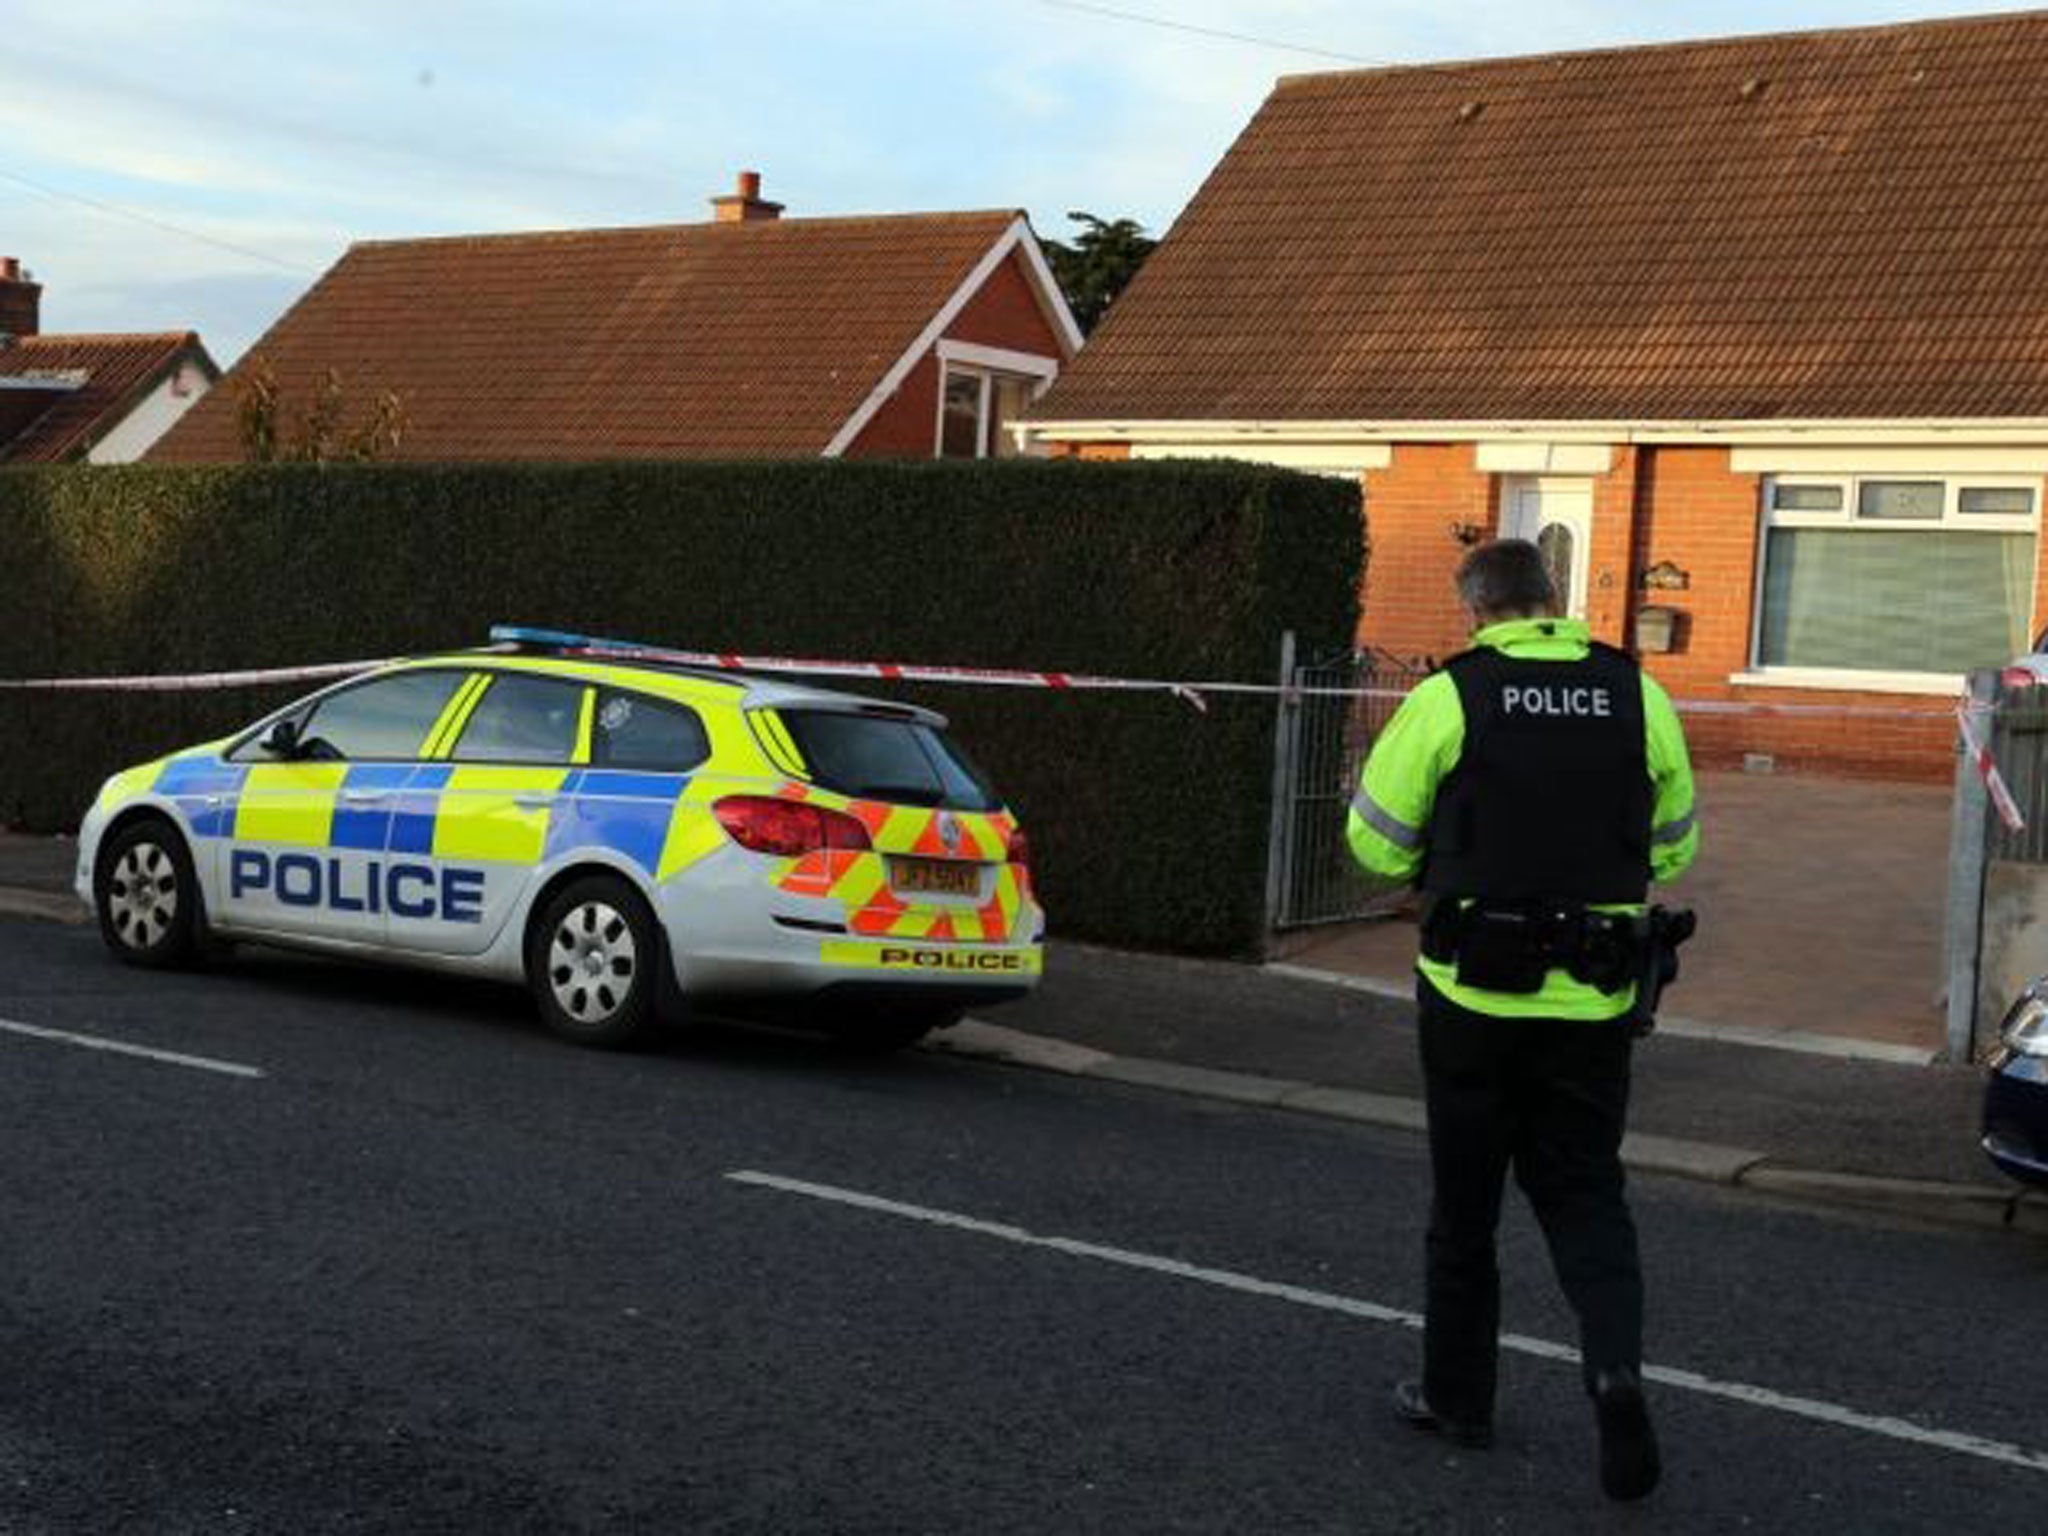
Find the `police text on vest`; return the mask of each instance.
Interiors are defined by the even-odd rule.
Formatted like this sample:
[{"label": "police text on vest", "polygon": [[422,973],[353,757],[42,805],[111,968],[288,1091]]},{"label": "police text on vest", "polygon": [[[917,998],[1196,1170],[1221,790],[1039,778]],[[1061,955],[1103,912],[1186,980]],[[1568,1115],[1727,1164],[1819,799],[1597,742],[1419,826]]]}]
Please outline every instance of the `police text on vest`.
[{"label": "police text on vest", "polygon": [[1613,714],[1610,690],[1604,687],[1546,684],[1533,686],[1508,685],[1502,689],[1502,707],[1505,714],[1550,717],[1574,717],[1607,718]]}]

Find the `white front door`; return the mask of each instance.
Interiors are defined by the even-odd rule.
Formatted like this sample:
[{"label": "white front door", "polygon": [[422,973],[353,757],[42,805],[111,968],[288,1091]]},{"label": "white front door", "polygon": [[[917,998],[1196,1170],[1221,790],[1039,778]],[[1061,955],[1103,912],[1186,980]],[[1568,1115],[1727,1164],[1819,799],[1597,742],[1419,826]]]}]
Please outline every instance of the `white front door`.
[{"label": "white front door", "polygon": [[1585,617],[1592,505],[1592,483],[1584,478],[1521,476],[1505,479],[1502,491],[1502,537],[1529,540],[1540,549],[1567,615]]}]

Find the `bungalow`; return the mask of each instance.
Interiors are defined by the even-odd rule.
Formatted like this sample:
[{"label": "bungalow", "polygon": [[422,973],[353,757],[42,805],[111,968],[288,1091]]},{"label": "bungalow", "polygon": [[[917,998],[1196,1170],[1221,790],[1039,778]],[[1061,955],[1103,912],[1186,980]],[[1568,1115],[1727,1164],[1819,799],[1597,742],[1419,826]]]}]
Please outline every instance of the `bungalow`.
[{"label": "bungalow", "polygon": [[230,371],[225,389],[186,418],[150,455],[157,462],[220,462],[246,458],[237,418],[240,380],[261,366],[274,378],[285,419],[314,400],[330,371],[340,382],[342,411],[360,414],[385,395],[394,396],[401,428],[384,458],[433,461],[826,456],[975,457],[1014,451],[1009,424],[1079,348],[1081,338],[1025,217],[1013,211],[784,220],[750,171],[701,224],[357,243]]},{"label": "bungalow", "polygon": [[120,463],[136,459],[209,390],[220,372],[195,332],[45,335],[40,328],[41,288],[14,257],[0,257],[0,464],[73,462]]},{"label": "bungalow", "polygon": [[1282,79],[1027,427],[1041,451],[1086,457],[1230,455],[1361,477],[1372,549],[1359,642],[1411,658],[1444,657],[1463,642],[1448,577],[1467,545],[1492,534],[1535,539],[1571,606],[1606,641],[1634,646],[1676,696],[1708,705],[1689,726],[1699,755],[1907,777],[1948,773],[1953,730],[1940,716],[1967,671],[2028,649],[2048,609],[2040,515],[2048,455],[2048,11]]}]

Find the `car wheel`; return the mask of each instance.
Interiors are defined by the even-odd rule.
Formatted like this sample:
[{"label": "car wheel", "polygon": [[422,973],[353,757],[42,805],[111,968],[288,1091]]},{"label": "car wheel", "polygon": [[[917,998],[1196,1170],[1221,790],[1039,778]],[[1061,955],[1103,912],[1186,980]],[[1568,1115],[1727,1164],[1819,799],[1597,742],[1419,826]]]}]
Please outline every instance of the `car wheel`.
[{"label": "car wheel", "polygon": [[551,1030],[574,1043],[601,1048],[622,1048],[642,1041],[653,1028],[662,947],[660,932],[644,900],[625,882],[612,876],[589,876],[569,882],[548,901],[528,934],[527,979],[543,1018]]},{"label": "car wheel", "polygon": [[962,1017],[962,1010],[950,1008],[898,1008],[882,1011],[856,1013],[835,1019],[828,1027],[834,1041],[849,1052],[868,1055],[885,1055],[909,1048],[935,1030],[953,1025]]},{"label": "car wheel", "polygon": [[95,906],[103,939],[116,956],[127,963],[148,968],[166,968],[191,963],[202,948],[201,897],[191,859],[182,835],[167,821],[153,817],[128,824],[100,850],[95,873]]}]

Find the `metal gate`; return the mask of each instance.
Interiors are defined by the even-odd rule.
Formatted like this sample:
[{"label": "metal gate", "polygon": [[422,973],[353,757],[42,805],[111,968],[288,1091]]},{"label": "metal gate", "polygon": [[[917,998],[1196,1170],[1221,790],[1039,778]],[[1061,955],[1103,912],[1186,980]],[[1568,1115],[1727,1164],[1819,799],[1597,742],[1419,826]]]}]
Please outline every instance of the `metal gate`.
[{"label": "metal gate", "polygon": [[[1283,676],[1291,686],[1283,696],[1277,731],[1273,847],[1269,865],[1269,910],[1274,930],[1338,922],[1385,914],[1398,904],[1404,889],[1369,877],[1352,858],[1344,837],[1347,812],[1366,754],[1404,695],[1431,670],[1427,663],[1404,660],[1376,650],[1344,651],[1296,663],[1290,637],[1283,649]],[[1320,690],[1367,690],[1364,697],[1337,696]]]},{"label": "metal gate", "polygon": [[[1946,948],[1947,1057],[1954,1061],[1973,1061],[1993,1045],[1999,1020],[2019,988],[2043,970],[2043,940],[2048,934],[2048,691],[2022,667],[1971,673],[1967,703],[1970,741],[1958,758],[1950,850]],[[2023,824],[2012,828],[1993,804],[1975,747],[1985,748],[2011,798],[2010,809]]]}]

